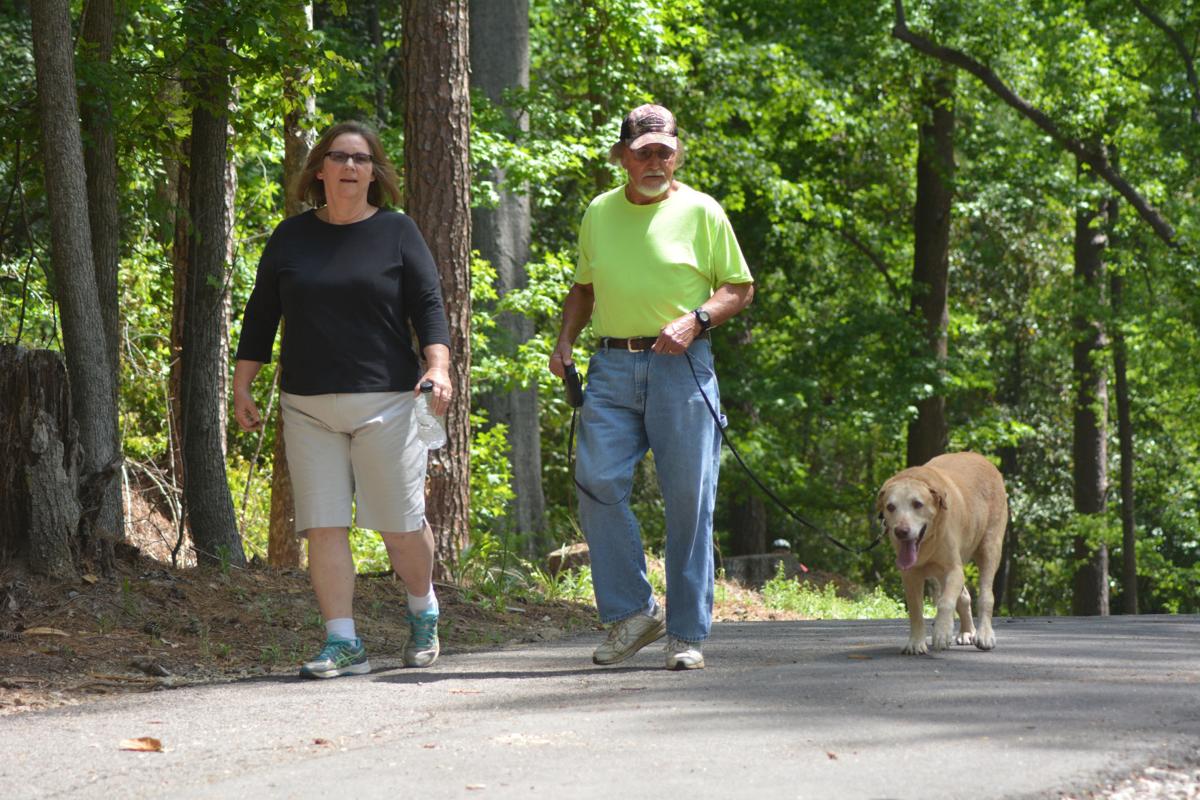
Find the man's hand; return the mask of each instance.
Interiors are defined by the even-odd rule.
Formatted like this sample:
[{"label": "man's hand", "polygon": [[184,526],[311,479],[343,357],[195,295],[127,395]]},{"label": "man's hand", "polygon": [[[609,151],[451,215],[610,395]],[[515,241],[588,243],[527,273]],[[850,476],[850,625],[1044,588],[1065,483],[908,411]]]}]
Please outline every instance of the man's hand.
[{"label": "man's hand", "polygon": [[573,363],[573,348],[571,343],[560,340],[551,354],[549,361],[549,369],[555,376],[561,379],[565,377],[565,368],[567,364]]},{"label": "man's hand", "polygon": [[658,337],[651,349],[656,353],[670,355],[678,355],[684,353],[700,332],[700,326],[694,314],[689,313],[674,320],[662,328]]}]

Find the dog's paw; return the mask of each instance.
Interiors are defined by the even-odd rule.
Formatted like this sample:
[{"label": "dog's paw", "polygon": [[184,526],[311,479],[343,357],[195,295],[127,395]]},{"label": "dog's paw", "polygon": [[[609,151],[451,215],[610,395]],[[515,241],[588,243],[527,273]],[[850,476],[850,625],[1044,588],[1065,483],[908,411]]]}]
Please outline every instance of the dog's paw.
[{"label": "dog's paw", "polygon": [[980,630],[975,637],[974,644],[978,649],[985,651],[991,650],[995,647],[996,641],[994,633],[990,630],[984,631]]},{"label": "dog's paw", "polygon": [[959,645],[970,645],[975,643],[975,632],[960,632],[955,638],[955,643]]},{"label": "dog's paw", "polygon": [[954,640],[954,638],[950,632],[939,632],[935,631],[932,637],[931,645],[933,650],[936,651],[949,649]]},{"label": "dog's paw", "polygon": [[919,639],[910,639],[902,650],[901,654],[916,655],[926,654],[929,651],[925,640],[923,637]]}]

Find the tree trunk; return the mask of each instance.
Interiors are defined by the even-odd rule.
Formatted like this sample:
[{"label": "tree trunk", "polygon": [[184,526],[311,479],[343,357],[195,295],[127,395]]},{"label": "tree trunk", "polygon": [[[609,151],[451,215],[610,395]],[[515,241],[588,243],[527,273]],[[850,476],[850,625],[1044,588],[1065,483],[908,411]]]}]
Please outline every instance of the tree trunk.
[{"label": "tree trunk", "polygon": [[451,339],[451,375],[456,395],[447,415],[448,446],[430,454],[428,517],[433,527],[441,575],[446,563],[454,563],[469,541],[470,355],[470,215],[468,49],[468,23],[467,0],[406,0],[403,19],[405,76],[405,167],[407,210],[425,236],[440,271]]},{"label": "tree trunk", "polygon": [[[1002,403],[1015,414],[1019,412],[1024,397],[1024,374],[1026,338],[1024,321],[1018,319],[1010,331],[1010,338],[1013,343],[1013,353],[1002,391]],[[1009,613],[1013,611],[1013,594],[1017,579],[1015,567],[1017,561],[1014,557],[1019,545],[1019,529],[1010,514],[1001,556],[1001,563],[993,582],[994,607],[999,610],[1003,601],[1007,600]],[[999,451],[1001,472],[1009,489],[1010,494],[1021,473],[1020,451],[1017,444],[1002,446]]]},{"label": "tree trunk", "polygon": [[[1103,304],[1104,250],[1107,244],[1106,227],[1110,203],[1105,199],[1095,211],[1077,207],[1074,250],[1075,268],[1075,309],[1072,322],[1075,333],[1073,352],[1073,373],[1076,386],[1074,420],[1074,504],[1076,513],[1099,515],[1105,514],[1107,498],[1107,379],[1101,356],[1107,342],[1101,315]],[[1084,536],[1076,536],[1074,542],[1076,567],[1072,608],[1075,615],[1107,615],[1109,611],[1107,546],[1102,542],[1094,549]],[[1085,173],[1080,163],[1079,174]]]},{"label": "tree trunk", "polygon": [[[230,100],[229,75],[218,66],[196,83],[191,136],[191,233],[188,250],[189,272],[186,289],[182,368],[182,390],[184,473],[184,495],[197,558],[205,563],[245,563],[225,470],[223,411],[225,407],[224,379],[227,369],[227,274],[229,227],[227,152],[228,126],[227,107]],[[191,13],[204,14],[206,3],[198,3]]]},{"label": "tree trunk", "polygon": [[[592,111],[592,130],[599,131],[607,124],[610,102],[608,93],[617,89],[612,85],[608,61],[608,45],[606,41],[609,24],[610,3],[593,0],[582,0],[581,4],[585,19],[585,51],[587,62],[587,99]],[[597,163],[593,168],[593,178],[596,194],[606,191],[612,181],[612,174],[603,164]]]},{"label": "tree trunk", "polygon": [[182,489],[184,472],[183,441],[182,367],[186,310],[186,293],[190,272],[189,266],[191,185],[191,141],[189,135],[180,144],[180,159],[176,163],[174,234],[172,248],[172,270],[173,280],[172,319],[170,343],[172,357],[169,377],[170,419],[170,471],[176,485]]},{"label": "tree trunk", "polygon": [[[230,330],[233,316],[232,297],[230,288],[235,250],[234,232],[236,224],[236,212],[235,208],[238,177],[236,161],[228,157],[229,148],[228,143],[234,136],[233,126],[226,115],[226,156],[224,160],[223,187],[224,191],[222,237],[224,248],[220,274],[221,286],[221,307],[217,320],[218,328],[216,341],[218,350],[216,364],[218,429],[220,434],[217,438],[223,462],[227,456],[228,428],[230,361]],[[236,106],[238,89],[234,87],[228,107],[232,111]],[[215,273],[207,279],[211,282],[217,278]]]},{"label": "tree trunk", "polygon": [[[911,309],[923,318],[926,343],[941,372],[947,357],[949,239],[954,177],[954,77],[952,72],[942,72],[925,80],[925,109],[930,118],[921,125],[917,165],[917,188],[914,231],[914,258]],[[945,398],[940,387],[935,394],[918,402],[918,417],[909,424],[907,447],[907,466],[920,465],[945,452],[948,441],[948,431],[945,415]]]},{"label": "tree trunk", "polygon": [[[98,298],[102,320],[108,367],[112,375],[113,408],[119,407],[121,345],[118,272],[120,238],[118,204],[119,198],[117,166],[110,102],[101,89],[85,84],[82,90],[81,107],[89,220]],[[114,0],[90,0],[84,7],[81,35],[84,57],[94,62],[95,68],[105,77],[110,67],[114,43],[115,15]],[[113,481],[109,490],[113,496],[105,498],[98,524],[102,529],[114,532],[116,538],[124,538],[123,502],[121,481]],[[116,429],[113,448],[116,453],[122,451],[120,432]]]},{"label": "tree trunk", "polygon": [[[305,204],[290,191],[293,182],[302,170],[306,157],[315,139],[311,124],[316,111],[311,72],[299,67],[284,71],[284,94],[287,111],[284,118],[284,150],[283,178],[285,197],[285,212],[288,218],[305,210]],[[274,444],[270,523],[268,539],[268,564],[277,569],[299,568],[303,555],[295,533],[295,519],[294,500],[283,434],[283,418],[277,407],[275,418],[275,440]],[[312,3],[304,5],[305,29],[311,31],[313,23]]]},{"label": "tree trunk", "polygon": [[373,66],[372,77],[374,89],[375,125],[380,128],[389,122],[389,86],[380,13],[380,0],[366,0],[365,7],[366,23],[372,49],[371,62]]},{"label": "tree trunk", "polygon": [[14,559],[26,559],[31,572],[61,579],[74,578],[78,528],[81,514],[78,492],[80,452],[65,364],[60,354],[47,350],[29,351],[17,345],[0,345],[0,451],[6,455],[0,462],[0,495],[6,499],[0,506],[0,567]]},{"label": "tree trunk", "polygon": [[[97,287],[106,346],[109,351],[107,362],[113,375],[119,375],[120,319],[118,294],[119,232],[117,165],[109,100],[101,89],[84,84],[81,96],[81,109],[84,137],[84,159],[86,174],[89,220]],[[102,71],[110,67],[114,40],[114,0],[90,0],[84,7],[81,36],[84,56]],[[114,381],[114,405],[116,401],[116,381]]]},{"label": "tree trunk", "polygon": [[95,488],[96,508],[85,509],[87,519],[83,532],[85,551],[103,555],[97,533],[109,538],[119,537],[123,532],[101,527],[101,522],[121,519],[107,505],[120,503],[119,493],[111,489],[114,465],[120,462],[114,376],[104,337],[95,333],[104,330],[92,250],[83,151],[78,109],[68,0],[48,0],[31,5],[34,53],[44,169],[51,228],[51,251],[56,297],[62,310],[62,325],[72,398],[83,454],[81,482],[101,481]]},{"label": "tree trunk", "polygon": [[765,504],[762,497],[747,487],[748,494],[732,502],[729,524],[731,548],[733,556],[763,554],[768,552],[767,533],[767,516]]},{"label": "tree trunk", "polygon": [[1111,301],[1115,323],[1113,342],[1113,353],[1118,413],[1118,432],[1120,452],[1120,487],[1122,530],[1122,605],[1125,614],[1138,614],[1138,599],[1134,478],[1134,452],[1130,394],[1127,377],[1126,349],[1122,325],[1123,278],[1115,272],[1110,279]]},{"label": "tree trunk", "polygon": [[[545,528],[545,499],[542,487],[540,425],[536,383],[528,387],[516,387],[480,398],[491,422],[507,425],[513,475],[515,528],[523,537],[529,556],[543,551],[550,543],[540,540]],[[471,45],[470,52],[472,82],[497,106],[503,107],[505,90],[529,88],[529,0],[470,0]],[[491,180],[499,187],[500,201],[496,208],[475,208],[472,213],[472,233],[475,246],[497,271],[499,296],[527,285],[526,265],[530,256],[531,214],[527,187],[509,187],[503,170],[485,167]],[[521,314],[503,313],[498,320],[505,350],[512,353],[534,335],[533,321]],[[519,109],[506,109],[521,130],[528,130],[528,116]]]}]

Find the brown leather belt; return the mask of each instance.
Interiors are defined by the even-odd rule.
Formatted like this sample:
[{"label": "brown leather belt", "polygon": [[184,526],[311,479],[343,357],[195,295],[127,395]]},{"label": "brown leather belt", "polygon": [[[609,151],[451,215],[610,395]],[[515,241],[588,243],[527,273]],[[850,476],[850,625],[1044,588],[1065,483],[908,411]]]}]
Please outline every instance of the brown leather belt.
[{"label": "brown leather belt", "polygon": [[631,352],[639,352],[650,349],[657,339],[657,337],[633,337],[627,338],[601,337],[601,345],[607,349],[618,349],[627,350]]},{"label": "brown leather belt", "polygon": [[[630,352],[641,352],[650,349],[657,340],[657,337],[633,337],[627,338],[601,337],[600,341],[603,348],[626,350]],[[708,332],[706,331],[694,339],[708,339]]]}]

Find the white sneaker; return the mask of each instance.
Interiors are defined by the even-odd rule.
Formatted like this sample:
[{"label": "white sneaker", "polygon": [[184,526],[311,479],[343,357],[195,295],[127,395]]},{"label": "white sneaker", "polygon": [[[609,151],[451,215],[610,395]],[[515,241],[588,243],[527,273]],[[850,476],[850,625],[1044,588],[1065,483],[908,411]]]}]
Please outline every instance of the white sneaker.
[{"label": "white sneaker", "polygon": [[666,648],[666,669],[671,670],[680,670],[703,669],[705,665],[700,642],[690,642],[671,636],[668,640]]},{"label": "white sneaker", "polygon": [[653,615],[640,613],[614,624],[609,630],[606,640],[597,647],[593,654],[593,662],[598,665],[610,665],[618,663],[628,658],[647,645],[661,638],[665,633],[665,611],[659,603]]}]

